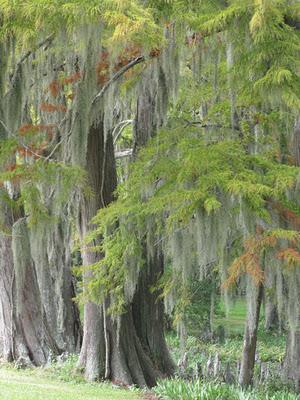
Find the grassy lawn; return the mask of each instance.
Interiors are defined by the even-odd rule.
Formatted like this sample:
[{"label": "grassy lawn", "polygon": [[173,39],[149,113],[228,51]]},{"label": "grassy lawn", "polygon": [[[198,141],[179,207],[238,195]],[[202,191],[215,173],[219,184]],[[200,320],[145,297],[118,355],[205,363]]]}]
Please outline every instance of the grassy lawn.
[{"label": "grassy lawn", "polygon": [[38,372],[34,370],[30,371],[20,371],[10,368],[0,367],[0,399],[3,400],[137,400],[142,398],[135,392],[114,388],[108,384],[67,383],[44,376],[42,372]]}]

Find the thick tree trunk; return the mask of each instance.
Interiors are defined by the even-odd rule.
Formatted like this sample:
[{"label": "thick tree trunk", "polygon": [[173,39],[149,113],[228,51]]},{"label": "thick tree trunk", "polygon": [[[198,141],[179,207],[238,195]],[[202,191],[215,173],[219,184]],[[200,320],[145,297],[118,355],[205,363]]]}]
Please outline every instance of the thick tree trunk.
[{"label": "thick tree trunk", "polygon": [[153,255],[146,258],[148,262],[140,274],[136,292],[133,301],[133,312],[134,322],[138,336],[144,349],[150,354],[154,364],[163,374],[169,376],[174,372],[174,364],[169,352],[166,342],[164,332],[164,306],[163,301],[158,299],[159,292],[152,293],[151,288],[156,285],[158,278],[162,275],[164,267],[164,261],[162,251],[159,246],[155,246]]},{"label": "thick tree trunk", "polygon": [[1,296],[1,316],[0,325],[2,344],[2,353],[4,358],[8,361],[18,360],[20,358],[24,359],[29,364],[41,365],[46,363],[50,352],[54,354],[58,354],[59,350],[52,336],[46,319],[43,305],[41,301],[41,294],[38,285],[35,267],[31,257],[29,238],[27,227],[25,219],[21,219],[12,226],[12,236],[1,237],[1,258],[1,271],[0,284],[5,296]]},{"label": "thick tree trunk", "polygon": [[278,327],[278,316],[276,304],[275,305],[272,299],[266,298],[265,303],[265,329],[268,331],[270,331]]},{"label": "thick tree trunk", "polygon": [[[107,304],[99,306],[90,302],[85,305],[84,312],[84,336],[79,365],[84,368],[86,379],[91,380],[106,378],[127,385],[136,384],[142,387],[155,385],[156,380],[163,375],[156,366],[156,360],[163,356],[158,355],[158,348],[162,343],[163,331],[162,312],[156,315],[157,305],[155,310],[141,316],[138,306],[129,305],[126,313],[118,317],[112,317],[107,314]],[[113,144],[111,134],[104,140],[104,131],[102,122],[98,122],[98,124],[92,127],[89,132],[86,165],[89,181],[94,192],[94,196],[85,200],[81,208],[79,224],[80,234],[83,239],[92,227],[90,221],[99,208],[106,206],[113,200],[113,194],[117,183]],[[83,252],[83,265],[87,266],[99,261],[101,254],[89,250],[85,248]],[[92,272],[87,270],[84,277],[85,282],[92,278]],[[154,297],[149,304],[150,309],[155,302]],[[139,296],[141,297],[145,287],[140,288]],[[150,292],[146,291],[145,296],[151,297]],[[144,307],[145,303],[145,298],[140,306]],[[157,357],[151,355],[154,350]],[[155,340],[161,341],[154,345]],[[155,325],[150,327],[152,321]],[[162,309],[161,303],[158,309]],[[143,325],[147,320],[147,326]],[[160,350],[164,352],[164,347]]]},{"label": "thick tree trunk", "polygon": [[[1,294],[0,299],[0,353],[3,360],[9,362],[13,360],[14,356],[13,339],[14,326],[13,325],[13,306],[14,282],[13,260],[12,247],[12,237],[10,234],[0,233],[0,290]],[[2,220],[4,219],[6,225],[12,225],[11,216],[8,209],[3,207]]]},{"label": "thick tree trunk", "polygon": [[[112,318],[107,312],[109,299],[102,307],[89,303],[85,305],[84,337],[80,360],[80,364],[85,370],[87,379],[109,378],[124,384],[136,384],[140,386],[153,386],[159,377],[170,374],[174,369],[173,364],[170,358],[164,336],[164,313],[162,301],[157,301],[157,295],[151,293],[150,288],[156,281],[163,268],[163,261],[160,250],[156,249],[155,255],[148,264],[140,273],[137,290],[131,304],[128,304],[126,313],[121,316]],[[99,209],[108,205],[113,199],[113,194],[117,183],[112,136],[104,128],[99,118],[97,124],[89,130],[86,156],[86,166],[89,182],[95,194],[94,199],[89,199],[82,205],[79,226],[82,239],[91,230],[90,221]],[[154,67],[149,68],[149,74],[144,77],[139,93],[135,126],[134,154],[151,138],[162,124],[167,112],[168,90],[163,70],[158,60],[153,60]],[[94,263],[102,256],[85,249],[83,256],[84,266]],[[93,274],[88,271],[83,279],[88,280]],[[89,361],[89,351],[93,356],[93,361]],[[91,327],[98,330],[91,332]]]},{"label": "thick tree trunk", "polygon": [[[140,272],[136,293],[133,300],[133,309],[135,325],[140,339],[143,346],[151,356],[159,371],[168,376],[174,373],[175,367],[170,355],[166,342],[164,332],[164,305],[162,300],[158,300],[159,293],[155,292],[151,292],[151,288],[156,284],[159,277],[163,274],[164,268],[164,259],[162,250],[160,245],[153,243],[154,238],[151,232],[146,232],[152,241],[149,243],[151,250],[147,248],[146,243],[143,243],[144,249],[144,257],[146,261],[146,265]],[[159,62],[146,73],[144,78],[137,102],[137,110],[134,133],[134,155],[141,148],[146,145],[149,139],[155,136],[156,132],[163,124],[166,117],[169,93],[168,92],[166,76]],[[152,229],[150,223],[148,229]]]},{"label": "thick tree trunk", "polygon": [[293,382],[296,390],[299,394],[300,388],[300,331],[294,331],[290,330],[287,340],[285,360],[284,363],[284,370],[287,380]]},{"label": "thick tree trunk", "polygon": [[263,286],[260,283],[260,287],[256,288],[255,299],[255,303],[251,310],[248,311],[248,314],[245,328],[244,339],[241,367],[239,377],[239,383],[242,387],[246,387],[252,384],[256,350],[257,339],[257,335],[261,305],[263,297]]},{"label": "thick tree trunk", "polygon": [[[113,199],[113,193],[117,185],[113,145],[111,136],[109,136],[105,142],[105,136],[102,118],[98,123],[91,127],[88,136],[86,167],[89,184],[93,192],[93,196],[84,199],[80,208],[79,225],[79,229],[82,241],[88,233],[93,227],[90,223],[92,219],[100,208],[107,206]],[[104,324],[103,307],[88,301],[84,307],[84,324],[83,343],[80,356],[79,364],[85,371],[85,375],[88,380],[96,380],[105,377],[106,354]],[[82,252],[83,266],[89,266],[99,261],[101,254],[86,247]],[[91,279],[93,275],[91,271],[87,269],[84,275],[84,282],[86,283]]]},{"label": "thick tree trunk", "polygon": [[298,116],[297,116],[295,121],[294,128],[292,144],[292,150],[294,157],[295,165],[300,166],[300,115]]},{"label": "thick tree trunk", "polygon": [[51,224],[43,224],[42,222],[37,225],[30,228],[29,233],[32,259],[36,267],[37,280],[41,295],[41,301],[44,306],[45,316],[48,324],[51,330],[51,334],[60,352],[65,352],[72,353],[79,352],[82,339],[82,330],[80,320],[79,311],[77,305],[73,300],[76,294],[71,270],[72,266],[71,255],[71,242],[70,215],[61,214],[59,222]]},{"label": "thick tree trunk", "polygon": [[[73,301],[74,291],[70,269],[70,264],[64,264],[62,259],[60,264],[52,264],[50,260],[58,262],[60,249],[63,253],[68,251],[63,248],[63,241],[48,242],[49,247],[43,248],[39,247],[33,252],[31,240],[31,234],[24,217],[15,222],[9,208],[3,205],[6,229],[11,229],[11,233],[1,234],[0,241],[0,287],[2,295],[0,297],[0,316],[1,354],[6,361],[13,361],[21,358],[36,365],[42,365],[46,363],[51,355],[57,355],[67,351],[73,353],[78,350],[81,337],[79,316],[77,308]],[[42,259],[37,257],[43,251],[48,252],[48,264],[43,264]],[[43,236],[40,240],[47,240],[47,236]]]}]

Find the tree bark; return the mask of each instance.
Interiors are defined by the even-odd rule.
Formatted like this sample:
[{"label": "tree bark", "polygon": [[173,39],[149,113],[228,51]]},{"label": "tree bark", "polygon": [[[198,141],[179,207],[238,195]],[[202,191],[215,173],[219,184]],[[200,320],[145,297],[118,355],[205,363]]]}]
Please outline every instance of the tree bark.
[{"label": "tree bark", "polygon": [[245,328],[243,349],[241,367],[239,377],[239,384],[243,387],[247,387],[252,384],[253,378],[253,373],[255,361],[256,348],[257,340],[257,335],[259,320],[261,305],[263,297],[263,287],[261,283],[256,290],[255,301],[254,314],[248,311],[248,314]]},{"label": "tree bark", "polygon": [[294,156],[295,165],[300,166],[300,115],[298,116],[297,116],[295,121],[294,128],[292,144],[292,152]]},{"label": "tree bark", "polygon": [[[0,290],[1,292],[0,301],[0,353],[3,360],[8,362],[13,361],[14,356],[13,335],[14,330],[13,321],[13,300],[14,276],[13,265],[12,242],[12,237],[10,234],[0,233]],[[2,208],[2,220],[6,226],[12,226],[11,214],[8,208],[3,205]]]},{"label": "tree bark", "polygon": [[31,253],[32,259],[36,268],[36,274],[41,297],[41,301],[44,306],[45,316],[53,337],[60,353],[64,352],[73,353],[79,353],[82,339],[82,331],[78,307],[73,300],[76,296],[73,277],[71,271],[72,266],[71,255],[71,240],[70,215],[62,213],[58,222],[51,224],[39,223],[35,226],[30,227],[29,234]]},{"label": "tree bark", "polygon": [[[174,367],[169,355],[164,336],[164,319],[163,304],[150,290],[163,270],[163,261],[161,249],[156,249],[154,255],[140,274],[135,296],[123,315],[116,317],[111,317],[108,313],[109,298],[101,307],[91,303],[85,304],[84,337],[80,360],[80,364],[85,370],[86,377],[93,380],[103,378],[111,379],[116,382],[129,385],[136,384],[141,387],[155,385],[158,378],[173,372]],[[90,128],[86,156],[86,167],[90,185],[95,195],[92,199],[86,199],[81,208],[79,223],[81,239],[91,230],[90,221],[99,209],[108,205],[114,198],[113,193],[117,184],[117,179],[114,155],[113,141],[110,132],[106,132],[103,125],[104,115],[100,115],[97,124]],[[157,128],[161,126],[167,113],[168,90],[162,67],[155,69],[159,65],[158,61],[154,60],[155,67],[150,66],[144,77],[142,86],[139,91],[134,133],[134,155],[156,132]],[[102,255],[86,249],[83,253],[83,265],[89,265],[98,261]],[[92,271],[87,271],[84,278],[85,282],[92,278]]]},{"label": "tree bark", "polygon": [[164,331],[164,305],[162,300],[157,298],[160,293],[150,291],[157,283],[157,279],[162,275],[164,268],[164,258],[159,245],[154,250],[154,254],[148,258],[147,264],[140,273],[137,289],[133,301],[133,314],[136,330],[144,349],[147,349],[147,353],[151,355],[152,360],[157,367],[164,375],[169,376],[174,372],[174,364],[172,360],[166,343]]},{"label": "tree bark", "polygon": [[[85,375],[88,380],[94,380],[106,378],[127,385],[136,384],[142,387],[154,385],[158,377],[162,376],[156,368],[151,356],[144,347],[136,329],[132,306],[129,305],[126,313],[117,317],[112,317],[107,313],[108,301],[100,306],[88,301],[84,308],[84,337],[80,357],[79,364],[85,371]],[[90,220],[100,208],[106,206],[113,200],[117,181],[112,138],[109,134],[105,142],[103,124],[99,122],[90,129],[88,138],[87,159],[86,167],[90,184],[94,193],[93,197],[85,200],[81,207],[79,226],[82,240],[92,227]],[[99,261],[102,255],[85,247],[83,254],[83,265],[87,266]],[[88,269],[84,276],[85,283],[94,276]]]},{"label": "tree bark", "polygon": [[[96,214],[99,209],[108,205],[113,199],[113,193],[117,184],[116,171],[112,139],[110,135],[105,142],[105,135],[102,115],[102,118],[90,128],[88,135],[86,166],[89,184],[93,192],[93,195],[84,199],[80,207],[79,224],[79,230],[82,241],[94,226],[90,224],[91,220]],[[86,379],[92,381],[105,377],[106,354],[104,324],[104,319],[102,307],[89,301],[84,306],[84,323],[83,342],[80,356],[79,365],[84,368]],[[89,266],[99,261],[101,254],[86,247],[82,252],[83,266]],[[92,271],[87,269],[83,277],[85,285],[93,276]]]},{"label": "tree bark", "polygon": [[284,363],[284,370],[287,380],[292,382],[295,386],[295,390],[299,393],[300,389],[300,331],[294,330],[290,330],[287,339],[286,351]]}]

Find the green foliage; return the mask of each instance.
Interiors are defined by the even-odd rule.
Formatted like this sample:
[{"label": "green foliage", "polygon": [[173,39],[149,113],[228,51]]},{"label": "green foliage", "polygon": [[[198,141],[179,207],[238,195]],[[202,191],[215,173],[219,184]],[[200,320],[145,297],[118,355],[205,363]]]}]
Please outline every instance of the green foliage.
[{"label": "green foliage", "polygon": [[55,162],[46,162],[43,160],[38,160],[33,163],[19,164],[14,164],[14,169],[0,172],[0,179],[3,188],[10,187],[11,195],[7,190],[3,190],[3,199],[6,203],[1,206],[9,205],[17,209],[23,208],[27,216],[30,224],[35,224],[42,221],[54,222],[56,217],[59,215],[61,208],[67,201],[71,195],[78,191],[82,191],[88,193],[88,188],[84,171],[78,167],[74,166],[69,166],[63,163]]},{"label": "green foliage", "polygon": [[216,383],[204,383],[200,381],[189,382],[179,379],[175,379],[169,380],[160,381],[154,391],[165,399],[180,400],[214,400],[218,399],[227,400],[239,400],[238,394],[238,390],[229,386]]},{"label": "green foliage", "polygon": [[86,23],[90,24],[97,23],[103,23],[106,28],[110,38],[109,42],[115,46],[125,42],[132,41],[137,44],[152,47],[161,42],[162,34],[160,27],[154,21],[150,11],[146,7],[142,6],[138,0],[105,0],[100,2],[96,0],[74,0],[68,1],[54,0],[45,0],[41,1],[31,0],[22,1],[17,0],[12,2],[8,0],[1,0],[0,4],[2,16],[2,23],[0,31],[0,38],[4,38],[13,34],[18,38],[19,44],[31,42],[45,33],[61,32],[62,27],[70,32]]},{"label": "green foliage", "polygon": [[230,386],[225,384],[215,383],[208,383],[197,381],[188,382],[181,379],[173,379],[171,380],[166,380],[160,381],[155,389],[156,393],[162,396],[163,399],[182,400],[295,400],[299,397],[295,394],[284,391],[273,392],[267,389],[263,390],[254,390],[244,391],[237,387]]},{"label": "green foliage", "polygon": [[85,381],[84,377],[81,372],[77,367],[78,361],[78,355],[70,354],[65,356],[63,360],[57,359],[51,362],[45,369],[45,374],[50,378],[54,378],[63,382],[77,383],[84,383]]},{"label": "green foliage", "polygon": [[[196,129],[177,128],[163,131],[141,152],[136,162],[132,165],[130,177],[118,190],[118,200],[108,207],[99,211],[94,221],[98,226],[97,230],[92,234],[92,238],[103,237],[101,248],[105,254],[101,262],[93,266],[96,278],[89,284],[94,290],[121,296],[128,274],[128,259],[136,260],[136,271],[142,266],[140,244],[145,234],[147,220],[153,220],[157,225],[157,239],[162,235],[168,235],[175,230],[188,224],[197,210],[202,209],[209,213],[217,213],[222,204],[224,197],[231,196],[237,203],[242,200],[253,213],[260,217],[269,218],[267,207],[269,198],[280,200],[286,198],[286,192],[292,188],[299,172],[298,168],[277,163],[266,157],[249,155],[241,143],[232,140],[206,141]],[[120,304],[127,303],[124,297]],[[166,286],[170,285],[170,281],[166,280]]]},{"label": "green foliage", "polygon": [[235,0],[218,13],[214,12],[206,16],[199,19],[201,32],[210,35],[219,32],[229,31],[227,38],[234,45],[235,53],[235,60],[234,71],[238,85],[234,84],[243,96],[250,96],[257,101],[257,95],[261,99],[268,100],[272,105],[281,103],[293,110],[299,109],[299,100],[300,96],[299,87],[299,32],[288,24],[295,5],[287,0],[281,1],[264,1],[246,0],[242,2]]},{"label": "green foliage", "polygon": [[[210,277],[199,281],[196,276],[190,278],[189,284],[189,288],[190,296],[189,301],[185,308],[184,313],[184,318],[186,326],[189,332],[193,332],[197,336],[201,335],[204,331],[210,330],[211,299],[212,293],[216,291],[215,285],[216,277]],[[214,311],[215,316],[218,316],[220,314],[219,299],[216,295]]]}]

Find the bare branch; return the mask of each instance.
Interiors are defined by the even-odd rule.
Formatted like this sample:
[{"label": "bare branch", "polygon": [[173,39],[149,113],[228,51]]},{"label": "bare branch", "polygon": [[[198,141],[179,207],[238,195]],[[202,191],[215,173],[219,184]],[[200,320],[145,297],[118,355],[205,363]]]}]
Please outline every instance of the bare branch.
[{"label": "bare branch", "polygon": [[115,159],[122,159],[120,158],[130,157],[133,153],[133,149],[126,149],[126,150],[115,152]]},{"label": "bare branch", "polygon": [[[116,143],[123,131],[127,126],[133,123],[133,120],[125,120],[120,122],[119,122],[114,129],[112,133],[113,141],[114,145]],[[116,130],[120,129],[119,130],[119,131]]]}]

